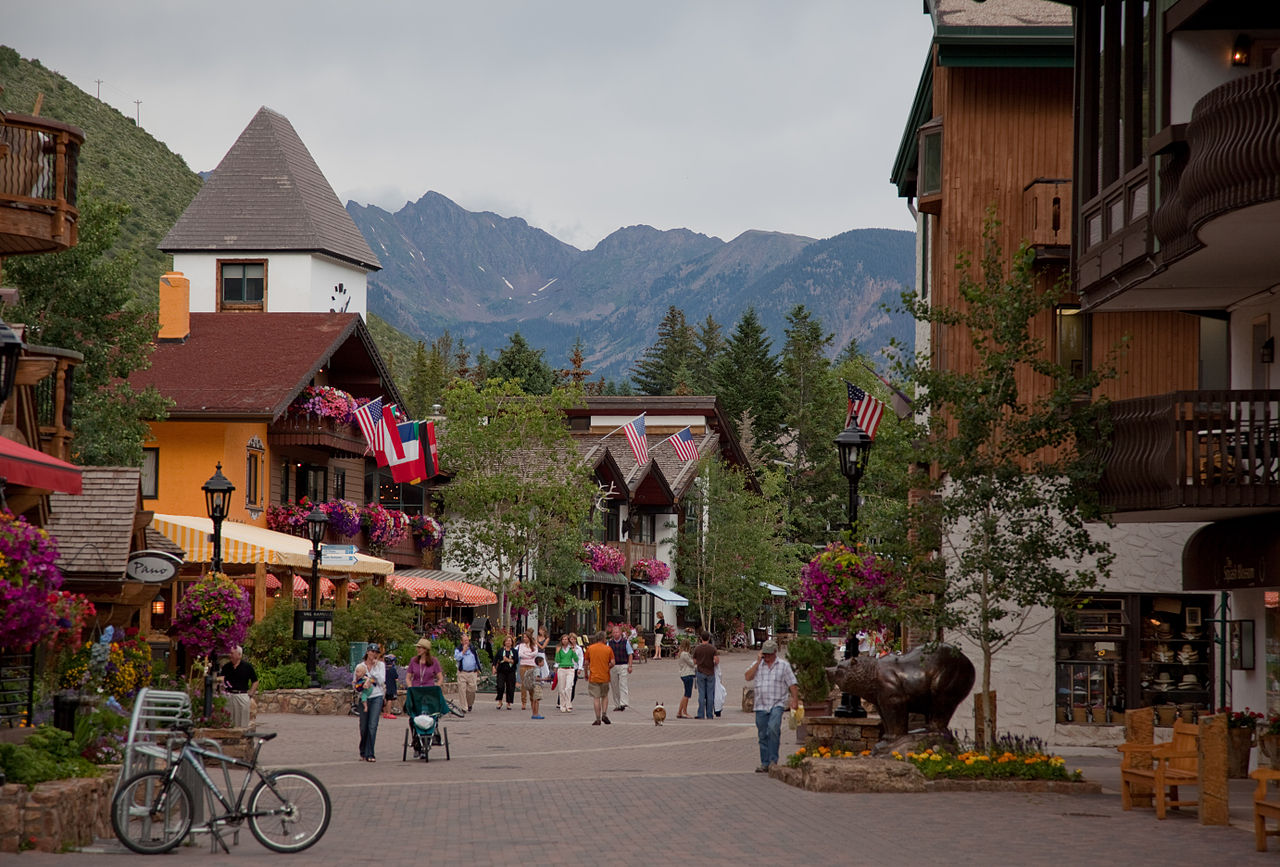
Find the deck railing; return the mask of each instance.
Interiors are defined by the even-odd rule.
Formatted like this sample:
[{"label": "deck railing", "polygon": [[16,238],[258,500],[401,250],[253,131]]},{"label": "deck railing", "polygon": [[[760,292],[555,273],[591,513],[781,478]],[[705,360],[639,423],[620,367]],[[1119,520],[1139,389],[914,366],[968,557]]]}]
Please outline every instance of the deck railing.
[{"label": "deck railing", "polygon": [[0,122],[0,256],[61,250],[74,245],[77,239],[78,156],[85,137],[77,128],[50,119],[7,113]]}]

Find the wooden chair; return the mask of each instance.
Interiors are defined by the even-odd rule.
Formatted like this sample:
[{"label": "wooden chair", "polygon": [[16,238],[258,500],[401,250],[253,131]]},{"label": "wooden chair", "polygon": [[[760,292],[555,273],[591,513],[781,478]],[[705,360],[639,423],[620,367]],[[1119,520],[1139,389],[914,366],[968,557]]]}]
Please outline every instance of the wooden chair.
[{"label": "wooden chair", "polygon": [[[1139,743],[1125,743],[1116,748],[1123,753],[1150,753],[1152,767],[1122,767],[1122,808],[1127,811],[1132,809],[1135,794],[1142,796],[1150,789],[1158,819],[1165,819],[1167,808],[1200,805],[1199,729],[1197,725],[1180,721],[1174,723],[1172,740],[1162,744]],[[1179,800],[1179,786],[1197,786],[1197,799]]]},{"label": "wooden chair", "polygon": [[1272,781],[1280,781],[1280,769],[1260,768],[1251,773],[1250,777],[1258,781],[1258,786],[1255,792],[1253,809],[1256,850],[1262,852],[1267,851],[1267,836],[1280,836],[1280,829],[1268,832],[1265,821],[1270,818],[1280,822],[1280,800],[1269,800],[1267,782]]}]

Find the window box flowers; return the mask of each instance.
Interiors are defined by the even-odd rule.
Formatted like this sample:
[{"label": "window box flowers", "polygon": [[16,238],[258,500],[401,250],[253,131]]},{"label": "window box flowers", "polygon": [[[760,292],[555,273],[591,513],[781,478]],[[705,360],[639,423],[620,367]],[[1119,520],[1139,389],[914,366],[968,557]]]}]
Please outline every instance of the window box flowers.
[{"label": "window box flowers", "polygon": [[871,631],[894,621],[897,614],[897,599],[903,584],[889,561],[860,547],[850,548],[839,541],[830,544],[804,567],[801,573],[800,596],[811,608],[810,618],[815,628],[836,631],[851,629]]},{"label": "window box flowers", "polygon": [[586,542],[583,546],[583,561],[596,573],[621,573],[625,566],[625,558],[621,551],[616,548],[600,542]]},{"label": "window box flowers", "polygon": [[656,559],[643,558],[634,563],[632,569],[632,579],[640,583],[656,586],[670,577],[670,566],[664,562]]},{"label": "window box flowers", "polygon": [[355,502],[344,499],[335,499],[321,505],[321,509],[329,519],[329,526],[336,535],[343,537],[352,537],[357,535],[361,528],[361,509]]},{"label": "window box flowers", "polygon": [[337,424],[348,425],[353,423],[355,410],[365,401],[358,401],[350,394],[342,390],[328,386],[307,386],[289,406],[288,411],[290,416],[310,416],[333,419]]},{"label": "window box flowers", "polygon": [[361,526],[367,534],[369,550],[377,552],[396,545],[405,539],[409,531],[409,521],[402,511],[389,510],[378,504],[369,504],[361,509]]},{"label": "window box flowers", "polygon": [[304,497],[295,503],[285,503],[278,505],[269,505],[267,509],[267,522],[268,528],[274,531],[304,536],[306,535],[306,520],[313,507],[308,498]]},{"label": "window box flowers", "polygon": [[443,543],[445,531],[441,522],[432,516],[423,514],[409,516],[408,520],[410,531],[416,547],[419,551],[437,548]]}]

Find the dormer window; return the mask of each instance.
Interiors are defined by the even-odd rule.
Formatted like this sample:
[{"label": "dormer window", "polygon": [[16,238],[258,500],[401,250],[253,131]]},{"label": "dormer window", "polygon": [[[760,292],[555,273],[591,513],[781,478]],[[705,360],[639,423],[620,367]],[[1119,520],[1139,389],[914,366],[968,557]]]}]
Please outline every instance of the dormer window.
[{"label": "dormer window", "polygon": [[266,260],[218,260],[220,286],[219,297],[219,310],[265,310]]}]

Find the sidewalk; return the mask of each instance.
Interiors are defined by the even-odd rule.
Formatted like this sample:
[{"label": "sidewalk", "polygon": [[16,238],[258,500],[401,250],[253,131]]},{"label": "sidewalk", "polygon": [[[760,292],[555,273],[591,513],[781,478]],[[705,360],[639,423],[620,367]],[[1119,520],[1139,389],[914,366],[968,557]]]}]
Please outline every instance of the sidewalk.
[{"label": "sidewalk", "polygon": [[[1120,811],[1117,757],[1103,750],[1073,751],[1070,763],[1104,784],[1105,794],[1089,796],[947,793],[920,795],[817,795],[752,772],[758,761],[753,715],[740,711],[742,674],[755,654],[733,653],[721,657],[729,698],[720,720],[675,720],[681,687],[672,659],[637,665],[631,677],[631,708],[611,713],[612,726],[591,726],[590,699],[580,687],[573,715],[556,712],[554,695],[543,702],[544,721],[531,720],[527,711],[495,711],[492,696],[480,696],[467,719],[446,719],[453,759],[433,748],[430,762],[400,761],[407,720],[381,721],[375,763],[358,762],[355,718],[265,715],[258,726],[281,734],[263,747],[263,760],[274,767],[304,767],[318,775],[330,791],[334,818],[325,837],[302,857],[327,863],[580,864],[642,865],[693,860],[701,864],[743,865],[760,863],[1022,865],[1094,860],[1112,863],[1219,864],[1274,863],[1277,853],[1254,853],[1252,833],[1245,833],[1250,781],[1232,783],[1232,813],[1240,827],[1205,828],[1189,814],[1158,821],[1150,810]],[[229,856],[210,854],[206,844],[167,855],[165,863],[283,863],[245,832]],[[132,855],[114,840],[103,840],[91,852],[60,855],[23,854],[18,864],[119,862]],[[662,727],[654,726],[650,710],[661,698],[669,715]]]}]

